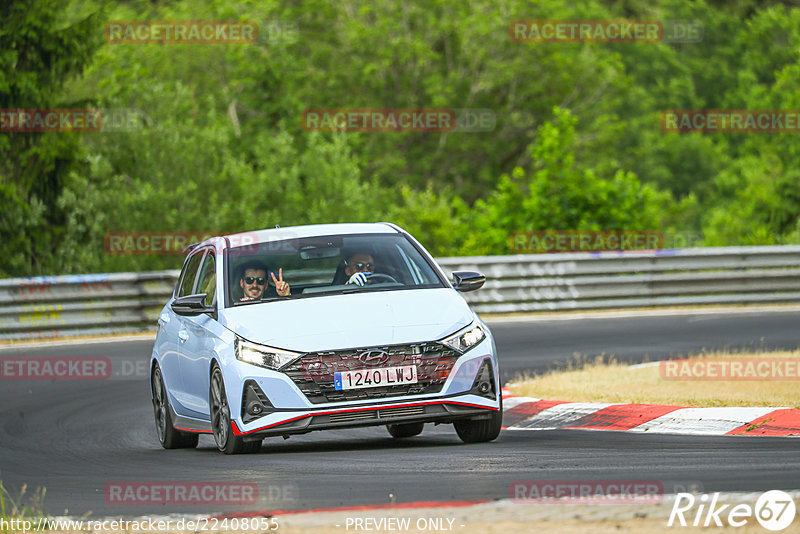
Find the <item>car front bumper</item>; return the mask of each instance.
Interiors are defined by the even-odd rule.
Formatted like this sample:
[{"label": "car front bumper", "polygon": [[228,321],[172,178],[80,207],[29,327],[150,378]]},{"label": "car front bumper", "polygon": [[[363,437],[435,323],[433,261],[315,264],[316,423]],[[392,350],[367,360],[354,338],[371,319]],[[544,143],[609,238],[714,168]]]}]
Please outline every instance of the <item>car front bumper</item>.
[{"label": "car front bumper", "polygon": [[259,439],[272,436],[286,436],[320,430],[421,422],[448,423],[464,418],[477,419],[489,416],[500,408],[477,403],[488,399],[481,399],[474,403],[465,402],[462,398],[475,397],[471,395],[445,399],[410,402],[382,403],[377,406],[335,409],[322,409],[309,412],[283,412],[271,414],[245,425],[238,421],[232,421],[234,434],[243,436],[245,441]]},{"label": "car front bumper", "polygon": [[[259,439],[270,436],[299,434],[317,430],[421,422],[448,423],[460,419],[489,417],[500,408],[500,391],[496,357],[490,335],[483,341],[456,359],[438,392],[421,394],[385,396],[327,403],[311,402],[296,383],[286,374],[237,361],[226,367],[226,384],[234,434],[253,439]],[[480,393],[476,388],[476,379],[481,369],[488,365],[491,370],[492,391]],[[255,397],[265,408],[257,417],[247,413],[246,406]],[[254,384],[257,395],[246,389]]]}]

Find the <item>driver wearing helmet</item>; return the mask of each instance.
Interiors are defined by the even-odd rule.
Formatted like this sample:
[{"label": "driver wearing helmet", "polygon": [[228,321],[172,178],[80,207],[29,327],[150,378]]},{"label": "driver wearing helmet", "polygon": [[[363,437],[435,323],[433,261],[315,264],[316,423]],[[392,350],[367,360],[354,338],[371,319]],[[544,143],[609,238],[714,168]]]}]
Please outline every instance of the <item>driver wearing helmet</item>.
[{"label": "driver wearing helmet", "polygon": [[374,261],[371,255],[367,253],[355,253],[348,257],[345,262],[345,272],[349,279],[345,284],[354,284],[362,287],[366,284],[368,275],[373,274],[375,266]]}]

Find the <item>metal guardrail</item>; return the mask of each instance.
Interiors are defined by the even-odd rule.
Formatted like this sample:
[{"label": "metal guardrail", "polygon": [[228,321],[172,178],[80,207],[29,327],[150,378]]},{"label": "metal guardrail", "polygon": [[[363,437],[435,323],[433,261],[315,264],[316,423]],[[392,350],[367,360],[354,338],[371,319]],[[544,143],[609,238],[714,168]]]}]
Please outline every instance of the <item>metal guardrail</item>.
[{"label": "metal guardrail", "polygon": [[[478,313],[500,313],[717,304],[800,302],[800,246],[783,246],[702,248],[650,251],[581,253],[439,258],[438,262],[448,274],[456,270],[475,270],[485,274],[488,280],[482,290],[464,295]],[[157,314],[170,295],[180,273],[176,270],[151,272],[0,279],[0,339],[20,339],[135,332],[155,330]]]},{"label": "metal guardrail", "polygon": [[155,330],[157,314],[171,294],[179,274],[178,270],[152,272],[79,275],[6,279],[0,279],[0,339],[22,339],[137,332]]},{"label": "metal guardrail", "polygon": [[442,258],[437,260],[445,270],[478,270],[488,277],[483,290],[467,296],[470,303],[479,313],[504,313],[552,310],[570,310],[722,304],[800,302],[800,245],[777,246],[697,248],[649,251],[551,254],[457,258]]}]

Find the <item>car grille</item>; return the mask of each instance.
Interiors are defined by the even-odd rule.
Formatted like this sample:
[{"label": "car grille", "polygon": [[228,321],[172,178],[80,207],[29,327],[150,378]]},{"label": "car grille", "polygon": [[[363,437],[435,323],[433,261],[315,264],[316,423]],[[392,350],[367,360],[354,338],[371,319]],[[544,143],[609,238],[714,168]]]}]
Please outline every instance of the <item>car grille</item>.
[{"label": "car grille", "polygon": [[406,407],[390,408],[378,410],[380,418],[409,416],[422,415],[425,413],[425,406],[414,406],[412,407]]},{"label": "car grille", "polygon": [[388,408],[377,410],[357,411],[329,414],[329,421],[332,423],[349,422],[354,422],[387,418],[416,416],[425,414],[425,406],[413,406],[407,407]]},{"label": "car grille", "polygon": [[[309,353],[304,355],[283,370],[313,404],[333,402],[383,398],[408,395],[417,395],[440,392],[459,354],[455,351],[438,343],[424,343]],[[418,382],[414,384],[391,385],[351,390],[336,390],[334,384],[334,372],[404,366],[405,365],[416,365]],[[358,357],[368,351],[383,351],[388,355],[377,365],[367,365]]]},{"label": "car grille", "polygon": [[377,419],[378,415],[376,411],[368,411],[364,412],[347,412],[339,414],[331,414],[329,419],[331,423],[351,422]]}]

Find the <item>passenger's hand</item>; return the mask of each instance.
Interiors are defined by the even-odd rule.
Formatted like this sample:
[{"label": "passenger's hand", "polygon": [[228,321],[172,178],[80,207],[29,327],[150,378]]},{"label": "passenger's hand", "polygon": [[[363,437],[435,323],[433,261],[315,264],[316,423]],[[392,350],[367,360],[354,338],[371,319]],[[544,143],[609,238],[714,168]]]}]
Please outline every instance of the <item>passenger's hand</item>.
[{"label": "passenger's hand", "polygon": [[290,296],[290,287],[288,283],[283,280],[282,275],[282,268],[279,269],[279,277],[277,280],[273,272],[270,273],[273,281],[276,287],[276,291],[279,296]]},{"label": "passenger's hand", "polygon": [[364,286],[367,281],[367,275],[372,273],[359,272],[352,275],[346,284],[355,284],[360,286]]}]

